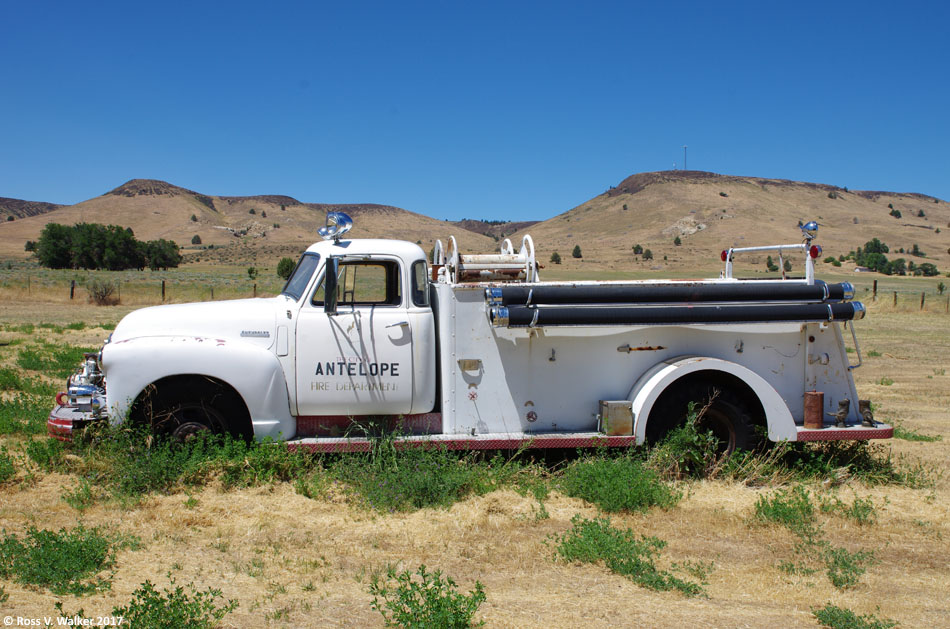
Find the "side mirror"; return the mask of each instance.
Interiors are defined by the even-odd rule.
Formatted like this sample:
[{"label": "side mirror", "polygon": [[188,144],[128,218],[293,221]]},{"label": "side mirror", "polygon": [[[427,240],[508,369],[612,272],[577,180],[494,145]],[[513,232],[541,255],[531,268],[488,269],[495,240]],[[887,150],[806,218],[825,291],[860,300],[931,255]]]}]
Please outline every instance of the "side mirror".
[{"label": "side mirror", "polygon": [[338,287],[338,281],[339,259],[335,257],[328,257],[326,261],[324,276],[324,287],[325,291],[324,300],[324,310],[327,315],[335,315],[337,311]]}]

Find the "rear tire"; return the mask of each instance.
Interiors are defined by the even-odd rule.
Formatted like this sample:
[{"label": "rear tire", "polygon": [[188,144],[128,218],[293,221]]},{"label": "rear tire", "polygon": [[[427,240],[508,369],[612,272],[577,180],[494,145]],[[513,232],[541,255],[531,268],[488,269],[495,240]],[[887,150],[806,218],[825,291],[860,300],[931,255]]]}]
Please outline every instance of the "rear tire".
[{"label": "rear tire", "polygon": [[662,440],[669,431],[684,425],[687,419],[689,402],[694,402],[694,412],[701,412],[704,406],[709,405],[697,424],[700,431],[711,431],[719,442],[718,452],[730,454],[736,450],[754,450],[762,444],[758,426],[753,419],[755,415],[744,398],[728,388],[694,380],[675,384],[662,393],[650,413],[646,430],[646,438],[649,443],[655,444]]}]

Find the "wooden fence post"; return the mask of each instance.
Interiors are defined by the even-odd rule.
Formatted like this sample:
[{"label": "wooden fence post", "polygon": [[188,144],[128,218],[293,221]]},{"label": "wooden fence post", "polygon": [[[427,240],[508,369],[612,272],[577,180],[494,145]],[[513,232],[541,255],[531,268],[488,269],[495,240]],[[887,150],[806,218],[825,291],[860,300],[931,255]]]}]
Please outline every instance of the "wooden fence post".
[{"label": "wooden fence post", "polygon": [[70,300],[73,300],[75,291],[76,282],[73,278],[73,280],[71,280],[70,289]]},{"label": "wooden fence post", "polygon": [[873,281],[873,290],[872,301],[876,301],[877,292],[878,286],[878,280],[876,279],[874,280]]},{"label": "wooden fence post", "polygon": [[920,310],[923,310],[925,302],[925,292],[921,292],[920,305]]},{"label": "wooden fence post", "polygon": [[893,304],[896,308],[897,304],[897,291],[894,291],[893,296]]},{"label": "wooden fence post", "polygon": [[166,282],[163,278],[161,285],[161,302],[163,303],[165,302],[166,292]]},{"label": "wooden fence post", "polygon": [[210,298],[213,302],[214,298],[214,287],[212,286],[210,290],[211,292],[211,296]]},{"label": "wooden fence post", "polygon": [[253,297],[257,298],[257,285],[256,282],[253,286]]}]

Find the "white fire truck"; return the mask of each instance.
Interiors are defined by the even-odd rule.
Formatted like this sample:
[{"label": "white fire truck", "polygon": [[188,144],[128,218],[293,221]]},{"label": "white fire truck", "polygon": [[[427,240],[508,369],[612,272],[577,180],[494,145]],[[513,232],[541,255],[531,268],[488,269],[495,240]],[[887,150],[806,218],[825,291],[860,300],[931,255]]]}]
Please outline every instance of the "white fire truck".
[{"label": "white fire truck", "polygon": [[[803,243],[725,250],[721,277],[702,281],[540,282],[532,239],[525,236],[517,253],[507,239],[497,254],[462,255],[454,239],[436,245],[431,263],[418,245],[399,241],[343,238],[353,222],[343,213],[330,213],[320,241],[306,250],[281,293],[277,297],[150,307],[124,317],[99,353],[87,356],[48,418],[49,433],[63,439],[91,421],[144,422],[179,439],[207,430],[248,438],[284,440],[319,451],[365,451],[376,434],[394,434],[398,443],[435,442],[450,448],[488,449],[623,446],[655,441],[684,421],[690,401],[707,408],[702,421],[727,449],[752,447],[761,438],[792,441],[890,438],[892,427],[874,422],[868,401],[860,400],[850,372],[861,364],[852,322],[866,313],[849,283],[827,284],[814,278],[816,223],[804,225]],[[733,278],[733,257],[751,251],[805,255],[805,278],[752,280]],[[856,364],[849,363],[845,333],[854,345]]]}]

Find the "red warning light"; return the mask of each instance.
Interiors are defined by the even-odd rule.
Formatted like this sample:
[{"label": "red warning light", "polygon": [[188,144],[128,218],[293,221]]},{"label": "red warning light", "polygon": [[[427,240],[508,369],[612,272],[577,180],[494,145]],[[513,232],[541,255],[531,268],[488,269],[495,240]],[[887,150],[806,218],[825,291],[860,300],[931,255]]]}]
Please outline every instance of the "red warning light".
[{"label": "red warning light", "polygon": [[822,251],[821,247],[818,245],[812,245],[809,250],[809,254],[811,258],[816,259],[821,255]]},{"label": "red warning light", "polygon": [[728,251],[726,250],[722,250],[721,255],[721,260],[724,262],[726,262],[728,257]]}]

